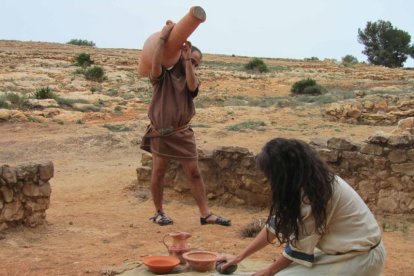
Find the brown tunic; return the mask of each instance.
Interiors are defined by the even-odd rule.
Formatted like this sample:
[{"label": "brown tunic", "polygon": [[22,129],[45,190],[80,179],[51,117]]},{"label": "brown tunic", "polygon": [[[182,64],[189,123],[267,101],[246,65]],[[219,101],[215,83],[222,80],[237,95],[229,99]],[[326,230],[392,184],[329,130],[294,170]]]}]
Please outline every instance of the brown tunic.
[{"label": "brown tunic", "polygon": [[190,121],[195,114],[195,109],[193,99],[198,93],[198,88],[193,93],[188,89],[185,75],[185,71],[182,65],[181,58],[172,68],[168,70],[164,68],[160,77],[152,82],[154,90],[149,108],[148,114],[151,124],[143,138],[141,145],[142,149],[161,156],[176,159],[193,159],[197,158],[197,152],[194,134],[193,130],[189,126]]}]

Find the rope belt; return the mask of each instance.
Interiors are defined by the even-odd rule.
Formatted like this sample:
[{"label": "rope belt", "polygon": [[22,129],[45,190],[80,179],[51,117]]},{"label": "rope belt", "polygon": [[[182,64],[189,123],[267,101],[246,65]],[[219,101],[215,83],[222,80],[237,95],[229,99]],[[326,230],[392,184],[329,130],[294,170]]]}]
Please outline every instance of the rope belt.
[{"label": "rope belt", "polygon": [[169,136],[183,130],[189,129],[190,126],[187,124],[188,125],[181,126],[177,128],[174,129],[172,126],[166,128],[156,129],[153,125],[149,125],[149,129],[153,130],[145,137],[154,138],[156,138]]}]

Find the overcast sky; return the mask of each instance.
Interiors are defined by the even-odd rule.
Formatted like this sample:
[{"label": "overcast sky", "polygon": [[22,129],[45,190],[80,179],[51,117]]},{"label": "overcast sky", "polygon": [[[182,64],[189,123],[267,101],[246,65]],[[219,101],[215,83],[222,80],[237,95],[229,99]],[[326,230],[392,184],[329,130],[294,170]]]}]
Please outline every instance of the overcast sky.
[{"label": "overcast sky", "polygon": [[[199,26],[189,39],[205,53],[242,55],[256,57],[295,58],[299,59],[312,57],[340,59],[347,54],[354,55],[360,61],[366,61],[366,56],[362,54],[363,45],[358,43],[357,38],[358,28],[364,29],[368,21],[386,20],[391,22],[393,26],[408,32],[412,37],[411,42],[414,43],[414,0],[274,0],[212,0],[198,1],[174,0],[0,0],[0,39],[11,39],[27,41],[41,41],[65,43],[74,38],[94,41],[99,48],[134,48],[141,49],[146,38],[151,34],[161,29],[167,18],[178,21],[187,13],[191,6],[199,5],[206,11],[207,20]],[[409,57],[404,66],[414,67],[414,60]]]}]

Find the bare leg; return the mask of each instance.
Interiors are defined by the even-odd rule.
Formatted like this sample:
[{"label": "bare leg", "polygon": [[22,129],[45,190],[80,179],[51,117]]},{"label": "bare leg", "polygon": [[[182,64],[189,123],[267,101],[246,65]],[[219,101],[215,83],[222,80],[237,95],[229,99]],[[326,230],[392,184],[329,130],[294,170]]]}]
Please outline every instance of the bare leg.
[{"label": "bare leg", "polygon": [[152,155],[153,161],[153,165],[151,179],[151,191],[154,204],[156,211],[163,211],[163,198],[164,178],[165,174],[169,160],[166,158],[160,157],[155,154]]},{"label": "bare leg", "polygon": [[[192,194],[198,206],[200,213],[201,217],[205,217],[210,214],[210,209],[209,211],[207,200],[204,183],[198,166],[198,160],[181,160],[181,164],[184,170],[190,181],[190,186]],[[215,221],[218,216],[212,215],[206,220],[211,221]]]},{"label": "bare leg", "polygon": [[189,179],[191,192],[198,206],[201,216],[204,217],[208,215],[210,211],[209,212],[206,195],[204,183],[199,170],[198,165],[198,160],[182,160],[181,164],[185,173]]}]

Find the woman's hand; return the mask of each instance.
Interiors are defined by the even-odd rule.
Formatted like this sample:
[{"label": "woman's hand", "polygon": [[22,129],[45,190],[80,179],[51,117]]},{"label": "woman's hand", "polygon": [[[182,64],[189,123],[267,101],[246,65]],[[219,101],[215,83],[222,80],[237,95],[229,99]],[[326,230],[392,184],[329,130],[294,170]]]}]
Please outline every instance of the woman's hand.
[{"label": "woman's hand", "polygon": [[232,265],[236,265],[243,260],[239,257],[238,256],[226,255],[227,256],[222,256],[216,261],[225,261],[225,264],[222,265],[222,270],[224,270],[228,268],[228,267]]}]

